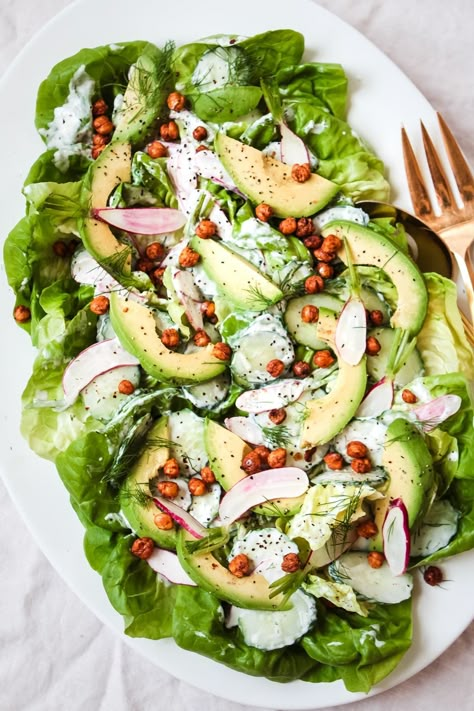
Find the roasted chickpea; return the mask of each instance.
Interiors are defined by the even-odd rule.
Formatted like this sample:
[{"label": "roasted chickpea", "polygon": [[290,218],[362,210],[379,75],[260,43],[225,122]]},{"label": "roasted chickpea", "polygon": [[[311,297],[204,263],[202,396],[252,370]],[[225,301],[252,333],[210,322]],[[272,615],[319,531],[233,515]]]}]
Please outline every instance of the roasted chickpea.
[{"label": "roasted chickpea", "polygon": [[190,247],[186,246],[181,252],[178,260],[181,267],[186,268],[192,267],[196,265],[199,261],[200,257],[199,253],[194,250]]},{"label": "roasted chickpea", "polygon": [[292,166],[291,175],[294,180],[300,183],[306,182],[310,179],[311,175],[311,171],[309,163],[305,163],[303,164],[295,164]]},{"label": "roasted chickpea", "polygon": [[154,515],[153,520],[155,526],[160,530],[173,530],[174,526],[173,520],[169,514],[162,512],[163,513],[158,513]]},{"label": "roasted chickpea", "polygon": [[268,456],[267,465],[271,468],[280,468],[285,466],[286,462],[287,454],[287,449],[280,447],[270,452]]},{"label": "roasted chickpea", "polygon": [[327,263],[332,262],[336,258],[336,254],[334,253],[324,251],[321,246],[321,248],[313,250],[313,254],[314,258],[320,262]]},{"label": "roasted chickpea", "polygon": [[374,521],[368,520],[363,522],[358,525],[356,531],[358,536],[368,539],[374,537],[378,532],[378,528]]},{"label": "roasted chickpea", "polygon": [[216,482],[216,478],[213,472],[209,466],[205,466],[207,467],[203,467],[200,471],[201,478],[206,484],[210,485]]},{"label": "roasted chickpea", "polygon": [[341,239],[335,235],[331,234],[324,238],[321,247],[324,253],[325,252],[333,254],[337,253],[341,248],[343,243]]},{"label": "roasted chickpea", "polygon": [[173,499],[177,497],[179,493],[179,487],[177,483],[172,481],[162,481],[157,483],[157,487],[159,494],[164,497],[169,499]]},{"label": "roasted chickpea", "polygon": [[321,368],[327,368],[335,363],[335,358],[329,350],[325,349],[318,351],[314,354],[313,359],[313,363],[316,367]]},{"label": "roasted chickpea", "polygon": [[102,135],[98,133],[94,133],[92,137],[92,143],[93,147],[105,147],[110,141],[110,135]]},{"label": "roasted chickpea", "polygon": [[306,248],[312,250],[317,249],[321,246],[322,242],[322,236],[315,234],[311,235],[303,239],[303,243]]},{"label": "roasted chickpea", "polygon": [[189,480],[188,484],[188,488],[190,492],[193,496],[202,496],[207,492],[207,488],[205,483],[203,480],[196,477],[194,477]]},{"label": "roasted chickpea", "polygon": [[287,236],[295,233],[297,226],[296,219],[292,217],[288,217],[280,221],[279,225],[279,229],[281,233]]},{"label": "roasted chickpea", "polygon": [[174,348],[179,344],[180,340],[180,336],[178,330],[173,328],[167,328],[169,329],[164,329],[160,337],[163,344],[168,348]]},{"label": "roasted chickpea", "polygon": [[170,478],[177,478],[180,472],[179,468],[179,464],[176,458],[170,458],[165,461],[163,468],[163,474]]},{"label": "roasted chickpea", "polygon": [[314,225],[312,219],[306,217],[302,217],[297,220],[296,232],[295,233],[297,237],[302,238],[306,238],[312,235],[314,231]]},{"label": "roasted chickpea", "polygon": [[91,152],[91,156],[93,160],[96,160],[99,156],[104,150],[106,146],[105,145],[105,144],[101,146],[93,146]]},{"label": "roasted chickpea", "polygon": [[368,453],[367,447],[364,443],[360,441],[355,440],[351,441],[347,444],[346,451],[348,456],[352,458],[362,458],[367,457]]},{"label": "roasted chickpea", "polygon": [[274,378],[278,378],[284,372],[285,368],[284,364],[281,360],[277,359],[273,359],[267,363],[266,367],[266,371]]},{"label": "roasted chickpea", "polygon": [[286,418],[286,410],[282,407],[283,408],[278,408],[270,410],[268,417],[273,424],[278,425],[284,422]]},{"label": "roasted chickpea", "polygon": [[213,221],[206,219],[200,221],[198,225],[196,226],[195,231],[196,235],[202,239],[206,239],[210,238],[215,235],[216,235],[217,231],[217,225]]},{"label": "roasted chickpea", "polygon": [[155,547],[154,543],[152,539],[148,537],[142,537],[144,538],[139,538],[134,541],[131,548],[131,553],[135,556],[143,560],[146,560],[151,557]]},{"label": "roasted chickpea", "polygon": [[373,356],[378,354],[381,349],[381,345],[379,341],[374,336],[369,336],[366,341],[366,353]]},{"label": "roasted chickpea", "polygon": [[281,569],[286,573],[291,573],[295,572],[301,568],[301,562],[297,553],[289,553],[284,556],[281,566]]},{"label": "roasted chickpea", "polygon": [[146,151],[151,158],[154,159],[165,157],[168,155],[168,150],[164,144],[157,140],[155,140],[148,144],[146,148]]},{"label": "roasted chickpea", "polygon": [[211,340],[209,336],[204,329],[198,329],[193,337],[193,341],[196,346],[200,347],[204,347],[209,344]]},{"label": "roasted chickpea", "polygon": [[268,457],[270,453],[270,449],[263,445],[257,445],[259,446],[255,447],[253,451],[258,454],[261,460],[262,464],[266,465],[268,461]]},{"label": "roasted chickpea", "polygon": [[244,554],[237,554],[229,563],[229,571],[236,577],[241,578],[250,574],[250,562],[248,557]]},{"label": "roasted chickpea", "polygon": [[106,114],[108,110],[108,107],[105,101],[101,98],[97,100],[92,104],[92,113],[93,117],[97,117]]},{"label": "roasted chickpea", "polygon": [[215,303],[211,301],[204,301],[201,305],[201,310],[204,316],[209,319],[215,315]]},{"label": "roasted chickpea", "polygon": [[13,314],[14,318],[17,323],[24,323],[28,322],[31,318],[31,312],[29,308],[23,305],[19,305],[15,307]]},{"label": "roasted chickpea", "polygon": [[332,470],[341,470],[344,465],[344,460],[341,454],[334,452],[330,452],[323,457],[324,461],[327,467]]},{"label": "roasted chickpea", "polygon": [[110,303],[108,298],[104,295],[100,295],[93,298],[91,302],[89,307],[91,312],[97,315],[102,315],[106,313],[109,309]]},{"label": "roasted chickpea", "polygon": [[179,139],[179,130],[178,126],[175,121],[172,120],[167,123],[161,125],[159,130],[160,132],[160,136],[163,140],[167,141],[171,141]]},{"label": "roasted chickpea", "polygon": [[93,121],[93,127],[96,132],[101,135],[108,135],[112,133],[114,129],[113,123],[106,115],[101,115],[96,117]]},{"label": "roasted chickpea", "polygon": [[119,382],[118,389],[119,393],[122,394],[127,395],[131,395],[135,391],[135,387],[131,381],[126,379],[124,379]]},{"label": "roasted chickpea", "polygon": [[142,258],[137,261],[136,267],[137,271],[141,271],[145,273],[148,273],[154,270],[154,266],[153,262],[149,259],[146,258]]},{"label": "roasted chickpea", "polygon": [[262,460],[259,454],[254,450],[244,456],[241,463],[241,468],[248,474],[254,474],[262,470]]},{"label": "roasted chickpea", "polygon": [[318,321],[319,317],[319,309],[315,306],[310,304],[306,304],[301,311],[301,320],[306,323],[314,323]]},{"label": "roasted chickpea", "polygon": [[180,92],[174,91],[168,95],[167,100],[167,105],[170,110],[179,112],[184,109],[186,100],[184,96]]},{"label": "roasted chickpea", "polygon": [[380,310],[370,310],[368,316],[369,314],[369,319],[371,323],[375,326],[379,326],[383,324],[384,322],[384,315],[382,311]]},{"label": "roasted chickpea", "polygon": [[304,361],[298,361],[293,364],[292,369],[293,372],[296,377],[302,378],[306,377],[310,374],[311,370],[311,366]]},{"label": "roasted chickpea", "polygon": [[272,217],[273,213],[273,209],[269,205],[265,203],[260,203],[255,209],[255,213],[257,218],[263,222],[267,222]]},{"label": "roasted chickpea", "polygon": [[154,261],[162,260],[164,256],[165,252],[165,248],[161,243],[157,242],[153,242],[148,245],[145,250],[146,256],[149,260]]},{"label": "roasted chickpea", "polygon": [[317,269],[318,273],[321,277],[325,279],[329,279],[333,277],[334,275],[334,268],[333,266],[329,264],[324,262],[320,262],[317,266]]},{"label": "roasted chickpea", "polygon": [[409,404],[413,404],[417,402],[418,400],[417,396],[411,391],[408,389],[404,389],[402,392],[402,398],[405,403]]},{"label": "roasted chickpea", "polygon": [[321,276],[317,275],[312,275],[307,277],[304,283],[305,292],[309,294],[313,294],[318,293],[324,289],[324,281]]},{"label": "roasted chickpea", "polygon": [[230,359],[232,352],[230,346],[223,342],[219,342],[214,345],[212,351],[212,355],[219,360],[226,361]]},{"label": "roasted chickpea", "polygon": [[65,241],[61,240],[56,240],[58,241],[55,241],[52,247],[54,254],[59,257],[63,258],[69,255],[69,251],[68,246]]},{"label": "roasted chickpea", "polygon": [[368,554],[367,559],[368,563],[371,567],[375,569],[380,568],[383,564],[385,560],[385,556],[381,553],[373,551]]},{"label": "roasted chickpea", "polygon": [[426,583],[432,586],[438,585],[443,581],[444,577],[442,571],[439,567],[435,566],[428,566],[423,573],[423,577]]},{"label": "roasted chickpea", "polygon": [[351,467],[355,473],[364,474],[370,472],[372,468],[372,465],[370,459],[366,457],[361,458],[356,458],[351,461]]},{"label": "roasted chickpea", "polygon": [[197,126],[193,131],[193,138],[197,141],[202,141],[206,139],[208,135],[208,131],[205,127],[201,125],[202,126]]},{"label": "roasted chickpea", "polygon": [[310,462],[311,462],[317,448],[315,447],[311,447],[313,448],[306,449],[304,452],[304,461],[309,463]]}]

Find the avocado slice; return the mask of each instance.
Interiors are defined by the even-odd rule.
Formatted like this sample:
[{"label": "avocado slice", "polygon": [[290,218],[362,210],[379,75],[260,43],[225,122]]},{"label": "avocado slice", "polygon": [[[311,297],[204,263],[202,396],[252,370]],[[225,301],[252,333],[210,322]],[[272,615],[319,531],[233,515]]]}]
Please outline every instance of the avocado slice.
[{"label": "avocado slice", "polygon": [[106,268],[108,263],[112,260],[116,263],[118,271],[130,271],[130,261],[129,248],[119,242],[107,224],[94,217],[94,210],[106,207],[110,195],[121,182],[129,182],[131,174],[131,143],[115,141],[110,143],[91,166],[84,179],[80,200],[86,214],[79,221],[79,229],[84,245],[94,258]]},{"label": "avocado slice", "polygon": [[149,537],[160,547],[168,549],[176,549],[176,529],[160,530],[155,525],[153,519],[158,510],[151,499],[152,493],[150,486],[151,482],[157,475],[158,469],[162,467],[170,455],[169,447],[164,444],[169,437],[168,417],[162,417],[151,427],[145,440],[142,452],[122,486],[119,497],[121,509],[125,517],[137,535]]},{"label": "avocado slice", "polygon": [[191,242],[192,248],[201,255],[204,270],[209,278],[213,280],[221,294],[238,308],[257,312],[265,310],[282,299],[284,295],[280,289],[254,266],[244,258],[227,248],[220,242],[195,236]]},{"label": "avocado slice", "polygon": [[151,48],[146,53],[139,56],[135,64],[131,67],[128,84],[124,94],[122,107],[118,113],[113,140],[129,140],[135,143],[144,140],[152,125],[157,118],[161,107],[161,91],[157,91],[159,84],[156,77],[157,71],[156,67],[159,60],[159,52],[158,48],[153,48],[154,57],[150,56]]},{"label": "avocado slice", "polygon": [[435,485],[434,471],[431,455],[423,437],[414,425],[401,417],[393,421],[388,428],[386,434],[382,461],[382,465],[390,476],[390,481],[385,494],[385,498],[374,502],[374,519],[378,529],[378,534],[371,542],[371,549],[383,551],[382,529],[386,514],[392,500],[401,498],[407,510],[410,530],[422,517],[431,504]]},{"label": "avocado slice", "polygon": [[155,320],[152,311],[138,302],[122,298],[115,291],[110,294],[110,317],[113,328],[124,348],[137,357],[144,370],[161,382],[179,385],[196,383],[212,379],[225,371],[226,364],[212,355],[213,343],[188,354],[183,354],[171,351],[163,344],[156,330]]},{"label": "avocado slice", "polygon": [[272,207],[275,217],[302,217],[312,215],[324,207],[339,192],[339,187],[334,183],[318,175],[313,173],[307,181],[300,183],[294,180],[291,175],[291,166],[264,154],[259,150],[231,138],[222,133],[218,133],[215,140],[215,150],[221,162],[239,189],[254,203],[265,203]]},{"label": "avocado slice", "polygon": [[235,576],[210,553],[190,553],[186,546],[186,542],[196,540],[182,528],[177,537],[177,552],[181,565],[190,577],[203,589],[214,594],[220,599],[245,609],[270,610],[283,610],[291,608],[291,604],[282,605],[283,599],[282,595],[269,598],[272,591],[267,580],[260,574],[256,573],[240,578]]},{"label": "avocado slice", "polygon": [[[227,491],[239,481],[247,475],[241,467],[242,458],[251,451],[251,447],[239,437],[214,421],[208,419],[205,424],[204,435],[204,442],[209,461],[209,465],[223,489]],[[257,513],[270,516],[294,515],[301,507],[305,495],[294,498],[284,498],[271,501],[267,504],[261,504],[252,509]]]},{"label": "avocado slice", "polygon": [[[428,301],[427,291],[423,277],[415,263],[400,250],[398,246],[389,239],[367,228],[348,221],[329,222],[322,231],[323,238],[332,233],[346,241],[350,250],[351,258],[355,265],[372,265],[385,271],[397,289],[398,297],[397,310],[392,314],[391,322],[392,328],[401,328],[408,331],[411,335],[415,335],[420,331],[426,316]],[[347,264],[347,259],[344,246],[337,255]]]},{"label": "avocado slice", "polygon": [[[338,373],[336,381],[330,392],[325,396],[306,402],[306,417],[303,424],[301,446],[305,448],[324,444],[334,437],[351,420],[364,396],[367,382],[366,355],[354,366],[347,364],[342,358],[338,359]],[[337,314],[321,307],[319,314],[319,319],[316,329],[316,337],[335,351],[335,344],[334,340],[337,321]]]}]

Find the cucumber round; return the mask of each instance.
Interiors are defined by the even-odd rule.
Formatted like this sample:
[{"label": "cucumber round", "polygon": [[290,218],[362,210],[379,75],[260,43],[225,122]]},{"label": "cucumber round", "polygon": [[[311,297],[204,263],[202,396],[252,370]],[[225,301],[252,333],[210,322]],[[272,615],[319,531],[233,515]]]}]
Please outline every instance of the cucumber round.
[{"label": "cucumber round", "polygon": [[196,408],[210,410],[218,406],[226,398],[230,388],[230,379],[228,373],[224,373],[214,378],[205,382],[183,388],[183,394]]},{"label": "cucumber round", "polygon": [[458,526],[459,512],[452,506],[448,500],[440,500],[434,502],[422,522],[419,528],[412,532],[410,553],[411,557],[422,557],[430,555],[446,546],[455,534]]},{"label": "cucumber round", "polygon": [[318,350],[327,348],[327,343],[316,337],[316,327],[314,323],[305,323],[301,318],[301,312],[305,305],[313,305],[318,308],[323,308],[338,312],[342,309],[344,303],[334,296],[323,292],[321,293],[303,296],[292,299],[288,302],[287,308],[284,315],[284,319],[289,333],[294,340],[298,343],[314,350]]},{"label": "cucumber round", "polygon": [[231,363],[231,368],[235,378],[238,382],[245,385],[252,384],[266,383],[275,379],[265,368],[271,360],[280,359],[287,368],[294,360],[294,350],[290,340],[284,331],[260,330],[248,329],[247,333],[243,334],[235,351]]},{"label": "cucumber round", "polygon": [[411,575],[406,573],[395,577],[386,562],[379,568],[372,568],[368,562],[367,554],[360,552],[350,552],[344,554],[329,566],[329,574],[336,582],[348,584],[361,596],[368,600],[389,604],[395,604],[409,598],[413,587],[413,579]]},{"label": "cucumber round", "polygon": [[[387,365],[395,335],[395,330],[388,328],[376,328],[369,331],[367,336],[373,336],[378,340],[381,346],[380,352],[376,355],[367,357],[367,370],[369,375],[377,382],[386,375]],[[415,348],[410,354],[396,374],[394,381],[396,386],[403,387],[416,378],[422,375],[424,370],[422,360],[418,351]]]}]

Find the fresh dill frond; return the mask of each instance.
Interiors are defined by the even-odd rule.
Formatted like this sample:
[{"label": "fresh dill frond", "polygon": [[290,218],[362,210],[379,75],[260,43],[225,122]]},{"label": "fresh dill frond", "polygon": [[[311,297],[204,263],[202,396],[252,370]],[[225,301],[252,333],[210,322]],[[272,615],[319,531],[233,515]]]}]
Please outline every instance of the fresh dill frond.
[{"label": "fresh dill frond", "polygon": [[103,477],[103,481],[111,483],[114,486],[119,486],[121,482],[128,474],[142,452],[146,437],[151,422],[151,418],[148,414],[141,417],[129,431],[125,436],[117,449],[111,465]]},{"label": "fresh dill frond", "polygon": [[132,501],[142,508],[147,508],[153,501],[152,495],[147,493],[148,483],[136,483],[133,487],[129,486],[124,487],[121,492],[121,498],[125,501]]},{"label": "fresh dill frond", "polygon": [[268,442],[273,448],[286,447],[290,443],[291,439],[291,434],[287,426],[281,425],[272,426],[262,427],[262,432],[265,438]]},{"label": "fresh dill frond", "polygon": [[[245,291],[248,294],[247,305],[250,311],[262,311],[270,308],[276,304],[280,299],[275,299],[275,297],[270,297],[266,296],[258,285],[252,285]],[[282,294],[282,298],[284,298]]]}]

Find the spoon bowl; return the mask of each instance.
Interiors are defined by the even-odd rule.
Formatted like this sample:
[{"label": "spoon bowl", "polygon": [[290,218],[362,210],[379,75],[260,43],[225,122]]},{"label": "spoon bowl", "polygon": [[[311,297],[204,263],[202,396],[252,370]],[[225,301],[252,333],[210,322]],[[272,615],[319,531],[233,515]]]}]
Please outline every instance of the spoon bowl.
[{"label": "spoon bowl", "polygon": [[375,201],[361,201],[356,204],[372,218],[392,218],[396,222],[401,223],[416,245],[416,250],[410,245],[413,257],[420,268],[424,272],[435,272],[445,277],[452,278],[454,271],[454,262],[451,252],[438,235],[422,221],[409,213],[391,204]]}]

